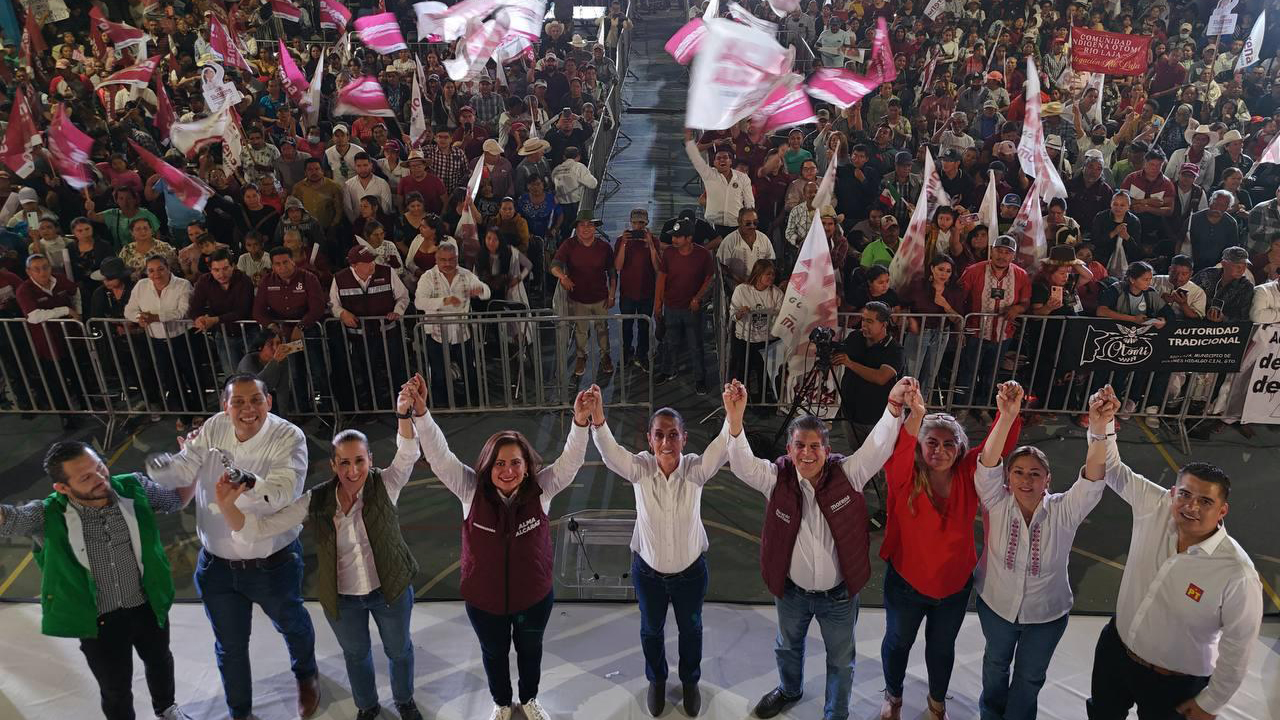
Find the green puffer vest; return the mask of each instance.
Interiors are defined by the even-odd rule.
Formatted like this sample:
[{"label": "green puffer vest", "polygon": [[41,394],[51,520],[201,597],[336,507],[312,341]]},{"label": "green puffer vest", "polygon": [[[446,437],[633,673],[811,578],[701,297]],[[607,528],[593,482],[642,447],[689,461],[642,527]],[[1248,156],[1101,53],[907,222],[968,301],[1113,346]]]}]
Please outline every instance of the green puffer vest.
[{"label": "green puffer vest", "polygon": [[[32,553],[42,570],[41,593],[42,617],[42,633],[51,636],[75,638],[96,638],[98,634],[97,588],[90,570],[79,561],[73,547],[84,547],[83,531],[73,538],[68,529],[67,513],[76,513],[65,494],[54,492],[43,501],[44,513],[43,543]],[[113,475],[110,480],[127,521],[131,515],[136,519],[135,553],[141,556],[142,589],[161,627],[167,626],[167,616],[175,595],[170,565],[156,527],[155,516],[142,486],[134,474]]]},{"label": "green puffer vest", "polygon": [[[373,553],[375,567],[384,599],[388,603],[394,603],[411,583],[419,568],[400,531],[396,507],[390,500],[378,469],[372,468],[364,484],[362,516]],[[339,614],[338,606],[336,530],[334,519],[337,508],[336,494],[338,482],[335,477],[313,489],[309,509],[310,524],[315,534],[318,560],[316,590],[319,601],[330,619],[336,620]]]}]

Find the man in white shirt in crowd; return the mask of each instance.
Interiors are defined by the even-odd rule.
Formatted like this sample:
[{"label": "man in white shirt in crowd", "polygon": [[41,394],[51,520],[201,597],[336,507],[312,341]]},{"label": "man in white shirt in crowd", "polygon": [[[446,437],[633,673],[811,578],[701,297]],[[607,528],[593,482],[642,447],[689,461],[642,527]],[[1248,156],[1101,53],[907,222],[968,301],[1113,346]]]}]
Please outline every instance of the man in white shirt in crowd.
[{"label": "man in white shirt in crowd", "polygon": [[[457,246],[447,240],[436,249],[436,265],[420,277],[415,294],[415,306],[424,313],[454,316],[450,324],[428,324],[426,338],[431,387],[429,396],[437,407],[447,407],[479,402],[479,390],[474,348],[470,342],[471,332],[468,326],[456,321],[470,313],[472,298],[487,300],[491,295],[491,289],[469,270],[459,267]],[[465,374],[466,398],[454,397],[450,366],[456,363],[461,366]]]},{"label": "man in white shirt in crowd", "polygon": [[[662,407],[650,417],[646,433],[650,451],[633,454],[616,442],[604,417],[603,403],[595,403],[592,420],[595,443],[607,468],[633,485],[637,515],[631,543],[633,558],[630,574],[641,614],[641,642],[648,682],[647,709],[655,718],[665,710],[667,669],[664,628],[668,604],[673,608],[678,628],[679,676],[682,686],[682,703],[687,716],[698,716],[701,706],[699,683],[702,652],[702,608],[709,582],[705,554],[710,544],[699,513],[703,486],[717,474],[726,461],[726,434],[723,428],[701,456],[683,453],[687,437],[684,419],[674,408]],[[599,393],[599,387],[592,385],[591,393]]]},{"label": "man in white shirt in crowd", "polygon": [[744,207],[738,214],[737,229],[723,239],[716,251],[716,256],[729,283],[726,293],[731,295],[734,287],[738,284],[744,282],[758,259],[775,259],[775,251],[769,238],[757,230],[758,216],[754,208]]},{"label": "man in white shirt in crowd", "polygon": [[325,160],[330,170],[333,180],[340,185],[345,185],[346,181],[355,175],[354,161],[355,155],[364,151],[363,147],[350,142],[349,131],[346,124],[338,123],[333,126],[332,132],[333,144],[325,150]]},{"label": "man in white shirt in crowd", "polygon": [[373,173],[374,164],[370,156],[363,151],[354,155],[355,176],[349,178],[343,185],[344,205],[348,220],[354,222],[359,215],[360,200],[367,196],[376,196],[382,213],[389,215],[393,212],[393,200],[390,186],[386,180]]},{"label": "man in white shirt in crowd", "polygon": [[1259,633],[1263,610],[1262,583],[1247,553],[1227,532],[1223,523],[1229,509],[1230,479],[1220,467],[1204,462],[1190,462],[1179,469],[1174,487],[1167,489],[1134,472],[1120,460],[1114,421],[1091,416],[1084,478],[1101,479],[1132,507],[1133,528],[1114,618],[1103,630],[1097,642],[1087,712],[1090,720],[1123,720],[1136,703],[1139,717],[1212,720],[1228,703],[1248,673],[1250,655]]},{"label": "man in white shirt in crowd", "polygon": [[187,319],[193,288],[189,281],[173,274],[166,258],[160,255],[150,255],[145,262],[146,276],[134,285],[124,311],[124,317],[143,327],[149,339],[158,381],[154,388],[144,387],[144,396],[152,391],[160,393],[160,397],[148,400],[159,400],[167,411],[180,413],[177,425],[178,432],[185,432],[191,415],[202,411],[200,387],[187,334],[190,324]]},{"label": "man in white shirt in crowd", "polygon": [[[704,218],[716,227],[718,238],[725,238],[734,228],[741,208],[755,206],[751,180],[745,173],[733,169],[733,159],[729,150],[718,150],[714,157],[714,167],[707,164],[694,141],[692,130],[685,128],[685,145],[686,153],[702,181],[706,197]],[[717,240],[708,244],[708,249],[715,251]]]},{"label": "man in white shirt in crowd", "polygon": [[[1179,254],[1171,259],[1168,275],[1154,275],[1151,287],[1157,292],[1178,319],[1199,320],[1205,316],[1207,301],[1206,292],[1192,281],[1193,263],[1190,257]],[[1211,373],[1187,373],[1179,372],[1170,374],[1166,406],[1180,404],[1184,387],[1190,379],[1193,399],[1206,403],[1213,389],[1217,376]]]},{"label": "man in white shirt in crowd", "polygon": [[252,677],[249,648],[253,604],[259,605],[285,639],[298,689],[298,714],[305,719],[313,715],[319,703],[318,671],[314,651],[314,628],[300,596],[303,568],[300,527],[249,543],[236,541],[224,516],[215,505],[218,480],[231,479],[230,467],[253,476],[253,486],[235,502],[244,513],[263,516],[278,512],[301,496],[306,477],[308,454],[305,436],[299,427],[271,413],[272,400],[264,384],[253,375],[239,374],[227,378],[222,391],[222,409],[180,443],[182,451],[148,467],[150,477],[166,487],[185,487],[195,483],[197,533],[202,545],[193,579],[214,631],[216,656],[230,716],[236,720],[252,716]]},{"label": "man in white shirt in crowd", "polygon": [[890,458],[901,425],[905,398],[919,387],[913,378],[903,378],[891,389],[886,410],[861,447],[850,456],[831,455],[827,423],[809,414],[793,420],[787,430],[787,455],[774,462],[755,457],[744,433],[743,420],[747,399],[746,389],[737,379],[725,387],[723,398],[729,434],[728,451],[732,473],[767,497],[760,557],[764,582],[774,597],[780,628],[774,648],[781,684],[762,697],[752,712],[757,718],[770,719],[801,698],[805,640],[811,620],[817,618],[827,654],[824,720],[847,720],[853,676],[854,632],[860,591],[870,575],[868,515],[862,489]]}]

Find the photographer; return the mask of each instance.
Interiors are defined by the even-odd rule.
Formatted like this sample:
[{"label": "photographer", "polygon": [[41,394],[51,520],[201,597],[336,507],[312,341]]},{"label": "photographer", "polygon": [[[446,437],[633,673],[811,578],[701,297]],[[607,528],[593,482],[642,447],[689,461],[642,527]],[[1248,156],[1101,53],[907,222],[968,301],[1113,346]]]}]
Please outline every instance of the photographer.
[{"label": "photographer", "polygon": [[841,383],[841,396],[851,404],[842,403],[842,415],[849,424],[851,448],[858,446],[884,412],[891,387],[904,370],[904,356],[901,344],[890,335],[890,308],[883,303],[871,300],[861,310],[860,332],[851,333],[845,338],[843,350],[831,356],[832,364],[845,367]]}]

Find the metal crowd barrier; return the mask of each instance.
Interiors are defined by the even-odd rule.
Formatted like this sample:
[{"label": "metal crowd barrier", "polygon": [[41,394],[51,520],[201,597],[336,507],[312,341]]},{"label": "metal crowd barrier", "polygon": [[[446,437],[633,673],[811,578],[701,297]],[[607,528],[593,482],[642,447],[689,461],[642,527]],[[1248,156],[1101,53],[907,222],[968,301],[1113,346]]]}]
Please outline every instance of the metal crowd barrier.
[{"label": "metal crowd barrier", "polygon": [[24,415],[99,416],[107,407],[104,397],[105,382],[95,355],[93,340],[81,322],[72,318],[58,318],[32,324],[23,318],[0,318],[0,412],[16,412]]},{"label": "metal crowd barrier", "polygon": [[[589,143],[591,150],[588,165],[590,172],[598,181],[597,187],[585,190],[579,209],[595,211],[595,216],[600,217],[599,209],[620,187],[620,183],[607,172],[608,164],[616,154],[626,147],[618,148],[617,144],[619,137],[631,142],[619,128],[624,102],[622,96],[624,81],[629,71],[629,55],[633,31],[624,26],[615,49],[614,61],[616,80],[611,86],[601,109],[601,115]],[[624,14],[629,20],[632,16],[632,2],[626,2]]]}]

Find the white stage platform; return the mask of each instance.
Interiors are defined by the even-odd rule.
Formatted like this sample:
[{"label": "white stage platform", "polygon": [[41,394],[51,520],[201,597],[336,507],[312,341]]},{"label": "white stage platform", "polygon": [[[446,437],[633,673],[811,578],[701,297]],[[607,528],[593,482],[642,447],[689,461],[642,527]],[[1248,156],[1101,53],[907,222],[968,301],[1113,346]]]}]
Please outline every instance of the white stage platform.
[{"label": "white stage platform", "polygon": [[[649,717],[643,706],[646,684],[638,638],[639,619],[634,605],[576,604],[557,604],[548,628],[540,700],[556,719],[593,720],[639,720]],[[99,716],[96,687],[75,641],[40,636],[37,604],[0,604],[0,718],[7,720],[59,720]],[[705,655],[703,665],[703,719],[738,720],[749,717],[751,706],[778,681],[772,651],[776,617],[771,606],[708,605],[705,610]],[[485,720],[491,707],[476,642],[460,603],[418,603],[412,626],[417,655],[417,701],[428,720]],[[171,614],[179,700],[197,720],[227,718],[214,659],[211,632],[200,604],[181,604]],[[1041,700],[1040,718],[1060,720],[1084,718],[1094,644],[1105,618],[1074,616],[1055,656]],[[255,716],[261,720],[295,719],[295,690],[283,641],[259,610],[254,625]],[[1280,720],[1280,622],[1266,623],[1254,654],[1250,677],[1221,719]],[[882,680],[879,652],[885,618],[879,609],[863,609],[859,618],[852,718],[868,720],[877,716]],[[317,652],[324,689],[319,719],[346,720],[355,716],[340,650],[317,604],[308,604],[317,628]],[[949,707],[956,720],[976,719],[983,643],[977,616],[970,614],[961,633]],[[823,691],[822,643],[815,624],[811,631],[803,700],[781,717],[821,719]],[[905,719],[923,717],[926,691],[922,641],[915,646],[907,683]],[[675,674],[674,622],[668,622],[668,654],[672,669],[666,718],[683,718]],[[152,717],[140,663],[135,663],[135,692],[139,719]],[[384,705],[390,706],[386,662],[373,632],[375,659]]]}]

